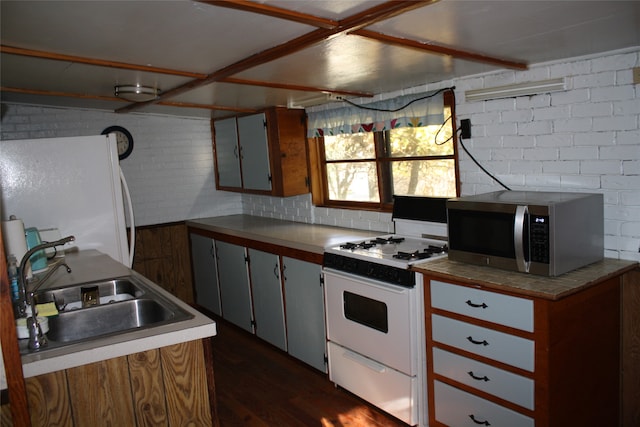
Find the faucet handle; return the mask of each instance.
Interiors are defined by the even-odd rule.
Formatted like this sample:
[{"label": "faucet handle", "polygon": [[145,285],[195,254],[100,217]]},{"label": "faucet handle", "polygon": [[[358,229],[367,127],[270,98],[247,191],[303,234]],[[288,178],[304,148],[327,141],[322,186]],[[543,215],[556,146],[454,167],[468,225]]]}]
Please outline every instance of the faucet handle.
[{"label": "faucet handle", "polygon": [[46,336],[43,332],[40,324],[35,316],[27,318],[27,326],[29,333],[29,340],[28,345],[30,350],[37,350],[44,347],[48,346],[48,340]]}]

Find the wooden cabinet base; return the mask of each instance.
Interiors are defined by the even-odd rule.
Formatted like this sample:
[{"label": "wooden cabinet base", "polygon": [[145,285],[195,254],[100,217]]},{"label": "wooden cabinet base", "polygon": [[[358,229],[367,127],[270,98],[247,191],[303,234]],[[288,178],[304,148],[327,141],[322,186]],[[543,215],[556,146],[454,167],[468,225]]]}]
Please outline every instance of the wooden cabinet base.
[{"label": "wooden cabinet base", "polygon": [[155,426],[217,426],[218,422],[214,402],[214,389],[212,368],[211,351],[206,347],[211,345],[210,338],[160,348],[26,379],[27,393],[32,426]]}]

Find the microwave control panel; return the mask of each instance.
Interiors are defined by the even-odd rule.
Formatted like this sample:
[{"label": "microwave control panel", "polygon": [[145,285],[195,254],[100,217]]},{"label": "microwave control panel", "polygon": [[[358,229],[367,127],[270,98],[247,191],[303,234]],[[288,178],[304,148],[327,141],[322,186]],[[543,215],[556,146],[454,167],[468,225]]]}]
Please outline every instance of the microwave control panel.
[{"label": "microwave control panel", "polygon": [[549,264],[549,216],[533,215],[529,215],[529,225],[530,261],[535,262]]}]

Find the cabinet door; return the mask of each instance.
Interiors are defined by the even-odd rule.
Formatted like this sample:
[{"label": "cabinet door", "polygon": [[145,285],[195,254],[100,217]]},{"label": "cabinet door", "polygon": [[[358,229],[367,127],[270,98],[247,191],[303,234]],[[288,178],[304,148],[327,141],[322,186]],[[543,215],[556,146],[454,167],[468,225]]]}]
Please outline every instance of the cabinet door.
[{"label": "cabinet door", "polygon": [[325,356],[326,352],[326,336],[324,318],[324,308],[323,289],[320,278],[321,272],[321,266],[319,265],[283,256],[284,285],[285,290],[288,348],[288,353],[321,371],[326,372]]},{"label": "cabinet door", "polygon": [[241,150],[242,176],[243,184],[244,188],[250,190],[260,190],[271,191],[272,187],[267,134],[265,114],[257,114],[238,118],[239,139]]},{"label": "cabinet door", "polygon": [[253,322],[250,291],[246,261],[246,255],[244,247],[220,241],[215,241],[222,307],[222,316],[227,320],[248,331],[253,333]]},{"label": "cabinet door", "polygon": [[236,123],[236,118],[228,118],[230,119],[219,120],[214,122],[216,154],[216,161],[218,176],[218,185],[221,187],[235,187],[239,188],[242,186],[240,170],[240,161],[237,130]]},{"label": "cabinet door", "polygon": [[253,249],[249,249],[250,268],[256,335],[285,351],[287,350],[286,341],[283,298],[280,275],[280,264],[278,255],[273,254]]},{"label": "cabinet door", "polygon": [[215,254],[215,247],[213,239],[195,234],[190,234],[191,244],[192,263],[196,296],[196,303],[210,311],[218,315],[222,315]]}]

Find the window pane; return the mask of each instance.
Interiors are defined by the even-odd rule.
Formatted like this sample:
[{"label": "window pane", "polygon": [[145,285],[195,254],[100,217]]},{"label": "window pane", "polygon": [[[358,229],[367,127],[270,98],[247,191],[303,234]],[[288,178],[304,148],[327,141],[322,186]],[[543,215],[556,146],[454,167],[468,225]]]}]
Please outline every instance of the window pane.
[{"label": "window pane", "polygon": [[377,175],[375,162],[364,162],[362,163],[335,163],[327,164],[327,179],[329,190],[329,198],[332,200],[357,201],[364,202],[378,202],[379,200]]},{"label": "window pane", "polygon": [[455,171],[453,158],[444,160],[406,161],[392,162],[393,190],[393,194],[400,195],[409,195],[439,197],[456,197],[456,192]]},{"label": "window pane", "polygon": [[367,133],[350,134],[324,137],[325,155],[327,160],[373,159],[375,158],[374,135],[371,131]]},{"label": "window pane", "polygon": [[451,136],[451,127],[438,125],[415,128],[402,128],[394,129],[389,132],[389,138],[387,150],[387,157],[412,157],[423,156],[446,155],[453,155],[454,151]]}]

